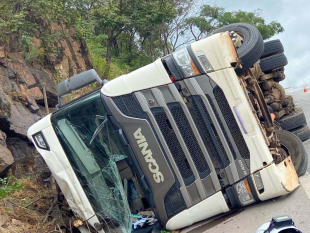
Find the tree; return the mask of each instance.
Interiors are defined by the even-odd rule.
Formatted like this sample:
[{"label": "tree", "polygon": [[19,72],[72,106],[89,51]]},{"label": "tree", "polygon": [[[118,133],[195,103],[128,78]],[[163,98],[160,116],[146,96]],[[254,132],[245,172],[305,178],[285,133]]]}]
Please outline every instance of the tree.
[{"label": "tree", "polygon": [[265,20],[261,16],[261,9],[253,12],[241,11],[242,10],[237,11],[227,12],[224,8],[215,6],[204,5],[201,10],[198,16],[189,17],[187,20],[187,24],[186,26],[196,41],[206,36],[213,30],[229,24],[241,22],[252,24],[258,28],[262,35],[263,39],[267,39],[271,37],[276,34],[280,33],[284,31],[284,29],[281,24],[276,21],[273,21],[268,24],[266,24]]},{"label": "tree", "polygon": [[92,6],[92,14],[96,23],[95,29],[96,34],[107,34],[107,39],[103,43],[106,48],[106,68],[104,74],[104,78],[108,78],[110,69],[112,54],[112,49],[113,45],[117,45],[117,38],[123,33],[130,35],[129,50],[133,49],[132,48],[133,39],[137,36],[144,41],[152,35],[154,28],[163,23],[165,23],[175,17],[175,11],[171,4],[166,0],[153,0],[155,1],[139,0],[125,1],[121,0],[113,1],[112,0],[108,1],[101,0]]},{"label": "tree", "polygon": [[[110,74],[114,77],[125,72],[129,72],[153,61],[159,57],[169,54],[184,45],[207,36],[212,30],[231,23],[240,22],[245,22],[255,25],[261,31],[264,40],[284,30],[281,24],[275,21],[267,24],[261,16],[261,11],[248,12],[244,11],[238,11],[228,12],[222,7],[206,5],[195,8],[195,0],[74,0],[2,0],[0,4],[0,43],[9,42],[11,38],[15,41],[19,40],[26,54],[32,52],[43,52],[43,54],[56,53],[54,47],[55,41],[66,38],[67,29],[74,31],[76,36],[86,40],[92,53],[93,61],[97,60],[96,67],[104,78],[108,78]],[[40,40],[39,45],[32,42],[34,37]],[[43,60],[44,56],[37,57]]]}]

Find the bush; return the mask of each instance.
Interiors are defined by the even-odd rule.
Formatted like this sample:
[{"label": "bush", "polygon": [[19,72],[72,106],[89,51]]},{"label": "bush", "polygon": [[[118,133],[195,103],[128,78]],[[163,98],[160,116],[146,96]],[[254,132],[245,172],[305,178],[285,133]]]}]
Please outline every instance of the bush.
[{"label": "bush", "polygon": [[1,199],[14,192],[23,188],[23,185],[19,183],[17,178],[12,176],[10,177],[0,178],[0,199]]}]

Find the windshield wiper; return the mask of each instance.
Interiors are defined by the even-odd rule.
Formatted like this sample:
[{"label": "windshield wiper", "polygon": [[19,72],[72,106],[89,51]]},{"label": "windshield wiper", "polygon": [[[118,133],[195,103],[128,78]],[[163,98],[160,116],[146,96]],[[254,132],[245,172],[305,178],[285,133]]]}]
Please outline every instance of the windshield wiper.
[{"label": "windshield wiper", "polygon": [[90,141],[89,145],[91,145],[91,144],[98,134],[103,128],[105,124],[107,121],[107,116],[99,116],[102,117],[104,119],[102,123],[97,127],[93,135],[92,136],[91,140]]}]

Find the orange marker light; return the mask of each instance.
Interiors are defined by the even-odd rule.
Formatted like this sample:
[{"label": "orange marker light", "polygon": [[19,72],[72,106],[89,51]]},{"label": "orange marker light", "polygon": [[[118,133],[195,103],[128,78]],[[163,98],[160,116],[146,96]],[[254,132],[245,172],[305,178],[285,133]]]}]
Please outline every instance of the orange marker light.
[{"label": "orange marker light", "polygon": [[247,180],[245,178],[243,181],[247,190],[251,195],[252,193]]},{"label": "orange marker light", "polygon": [[195,73],[195,74],[199,74],[200,73],[192,60],[190,58],[190,64]]}]

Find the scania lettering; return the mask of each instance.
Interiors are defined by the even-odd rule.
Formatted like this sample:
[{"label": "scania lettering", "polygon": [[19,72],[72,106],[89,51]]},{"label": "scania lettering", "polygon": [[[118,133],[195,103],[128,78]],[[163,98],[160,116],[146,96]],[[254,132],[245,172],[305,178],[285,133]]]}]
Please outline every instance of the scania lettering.
[{"label": "scania lettering", "polygon": [[152,156],[152,153],[150,149],[146,149],[148,148],[148,143],[147,143],[145,138],[142,134],[141,132],[141,128],[138,128],[136,132],[135,131],[134,136],[138,143],[140,148],[142,148],[141,152],[145,157],[145,161],[149,164],[148,166],[151,173],[153,173],[153,177],[156,183],[159,183],[164,181],[164,179],[163,174],[159,171],[159,167],[156,161]]}]

